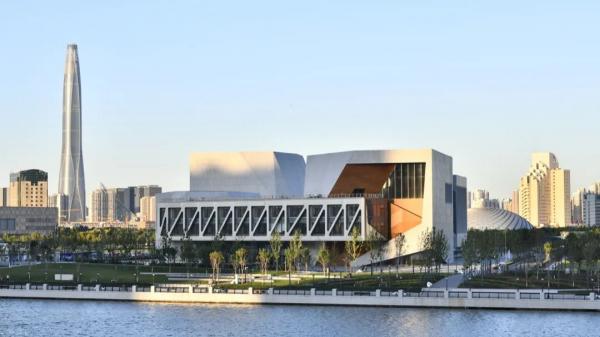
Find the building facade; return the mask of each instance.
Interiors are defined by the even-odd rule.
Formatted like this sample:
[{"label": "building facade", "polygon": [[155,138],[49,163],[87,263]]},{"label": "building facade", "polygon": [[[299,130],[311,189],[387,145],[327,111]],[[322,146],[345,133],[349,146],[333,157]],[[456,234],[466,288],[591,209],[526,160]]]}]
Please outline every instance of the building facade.
[{"label": "building facade", "polygon": [[560,169],[556,157],[551,153],[533,153],[531,165],[528,174],[521,178],[519,190],[519,214],[536,227],[564,227],[570,225],[571,217],[570,190],[570,170]]},{"label": "building facade", "polygon": [[154,228],[156,223],[156,196],[145,196],[140,199],[140,209],[139,216],[140,226],[144,228]]},{"label": "building facade", "polygon": [[108,189],[102,188],[93,191],[91,197],[90,222],[115,222],[136,221],[137,214],[141,212],[141,200],[145,197],[152,197],[162,192],[162,187],[155,185],[148,185],[144,186],[135,186],[123,188],[112,188]]},{"label": "building facade", "polygon": [[59,189],[58,193],[67,197],[67,207],[65,210],[65,221],[70,222],[85,221],[86,217],[86,199],[84,169],[82,150],[82,123],[81,86],[78,53],[77,45],[71,44],[67,48],[64,76],[63,99],[62,143],[60,173],[59,178]]},{"label": "building facade", "polygon": [[589,227],[594,226],[600,226],[600,194],[592,192],[587,192],[583,194],[581,205],[582,215],[582,224]]},{"label": "building facade", "polygon": [[8,201],[9,197],[8,188],[4,187],[2,188],[0,188],[0,207],[7,207],[8,205]]},{"label": "building facade", "polygon": [[58,214],[56,208],[48,207],[0,207],[0,235],[5,233],[12,234],[26,234],[35,232],[45,234],[53,232],[57,227],[57,222]]},{"label": "building facade", "polygon": [[[466,178],[455,176],[452,171],[452,158],[434,150],[415,150],[352,151],[308,156],[306,166],[299,155],[287,154],[286,158],[296,158],[284,164],[274,155],[249,153],[213,155],[193,154],[204,160],[190,162],[193,191],[158,194],[156,202],[157,212],[157,246],[167,237],[176,244],[187,238],[196,241],[212,241],[218,235],[228,242],[237,240],[267,242],[276,230],[284,241],[289,240],[297,230],[305,243],[348,241],[354,228],[359,229],[360,237],[365,239],[372,231],[386,241],[383,259],[392,259],[397,256],[391,247],[396,236],[402,234],[407,238],[402,256],[421,252],[421,239],[424,233],[435,229],[443,232],[449,243],[449,258],[453,257],[457,231],[466,231]],[[366,255],[356,260],[355,264],[365,264],[368,259]],[[274,161],[270,157],[280,161],[280,165],[270,165]],[[240,178],[249,176],[249,182]],[[240,167],[239,158],[245,159]],[[301,197],[295,196],[302,190]],[[299,175],[304,170],[305,176]]]},{"label": "building facade", "polygon": [[193,153],[190,157],[190,191],[211,193],[230,192],[239,192],[252,193],[264,197],[293,196],[303,196],[303,191],[305,175],[305,165],[303,157],[296,154],[277,152],[210,152],[208,153]]},{"label": "building facade", "polygon": [[48,176],[46,172],[35,169],[30,169],[10,174],[10,183],[8,191],[8,206],[13,207],[48,207]]}]

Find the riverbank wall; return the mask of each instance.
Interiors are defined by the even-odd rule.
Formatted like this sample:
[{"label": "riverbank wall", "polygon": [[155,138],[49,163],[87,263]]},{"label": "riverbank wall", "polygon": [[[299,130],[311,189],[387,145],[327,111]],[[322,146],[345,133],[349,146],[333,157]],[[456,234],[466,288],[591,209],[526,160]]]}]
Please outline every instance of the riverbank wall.
[{"label": "riverbank wall", "polygon": [[125,287],[89,286],[80,285],[74,286],[38,285],[0,285],[0,298],[54,299],[75,300],[94,300],[193,303],[240,304],[273,304],[314,305],[405,307],[458,308],[544,310],[600,311],[600,297],[594,293],[587,295],[561,294],[555,290],[527,289],[429,289],[419,292],[405,292],[401,290],[393,292],[379,291],[339,291],[335,289],[328,290],[260,289],[215,289],[208,287],[198,287],[190,285],[178,286]]}]

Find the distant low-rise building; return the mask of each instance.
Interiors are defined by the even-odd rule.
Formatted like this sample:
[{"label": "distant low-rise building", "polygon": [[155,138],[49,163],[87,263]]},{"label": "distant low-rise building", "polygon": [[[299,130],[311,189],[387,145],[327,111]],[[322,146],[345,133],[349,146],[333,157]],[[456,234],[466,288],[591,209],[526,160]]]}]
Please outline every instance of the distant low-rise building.
[{"label": "distant low-rise building", "polygon": [[36,232],[45,234],[53,232],[57,227],[58,212],[57,208],[51,207],[0,207],[0,235],[5,233],[14,234],[26,234]]}]

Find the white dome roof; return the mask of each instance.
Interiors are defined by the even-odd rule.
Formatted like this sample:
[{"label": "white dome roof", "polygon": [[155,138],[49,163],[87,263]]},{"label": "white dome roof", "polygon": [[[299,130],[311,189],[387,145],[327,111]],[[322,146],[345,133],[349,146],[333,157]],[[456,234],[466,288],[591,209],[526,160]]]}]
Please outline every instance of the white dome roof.
[{"label": "white dome roof", "polygon": [[533,229],[533,226],[525,219],[517,214],[498,208],[469,208],[467,214],[467,229],[486,230],[484,229],[507,230]]}]

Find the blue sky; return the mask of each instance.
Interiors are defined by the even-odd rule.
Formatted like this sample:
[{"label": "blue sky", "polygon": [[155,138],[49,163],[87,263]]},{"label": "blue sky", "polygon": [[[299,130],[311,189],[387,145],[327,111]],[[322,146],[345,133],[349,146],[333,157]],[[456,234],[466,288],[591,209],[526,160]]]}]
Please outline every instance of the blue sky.
[{"label": "blue sky", "polygon": [[563,167],[572,169],[572,190],[600,179],[600,147],[597,142],[600,123],[600,2],[588,1],[516,1],[488,2],[456,1],[302,1],[295,2],[275,1],[101,1],[24,1],[0,3],[0,111],[3,126],[0,150],[0,185],[8,184],[8,172],[35,167],[49,171],[51,192],[56,191],[60,152],[62,85],[66,44],[78,43],[82,77],[84,157],[88,193],[102,182],[108,186],[156,183],[168,190],[188,189],[188,154],[193,151],[277,150],[307,154],[356,149],[409,148],[434,148],[453,156],[456,173],[468,176],[470,187],[488,188],[497,197],[507,196],[527,169],[531,151],[554,151]]}]

